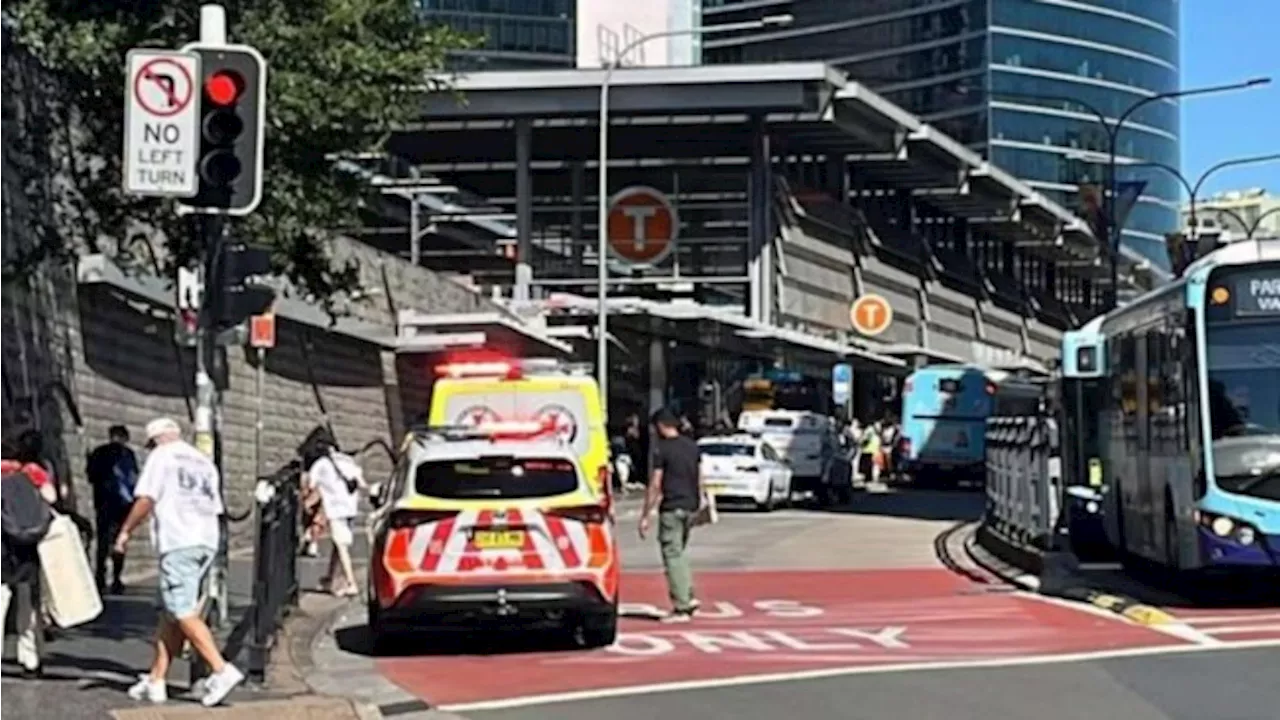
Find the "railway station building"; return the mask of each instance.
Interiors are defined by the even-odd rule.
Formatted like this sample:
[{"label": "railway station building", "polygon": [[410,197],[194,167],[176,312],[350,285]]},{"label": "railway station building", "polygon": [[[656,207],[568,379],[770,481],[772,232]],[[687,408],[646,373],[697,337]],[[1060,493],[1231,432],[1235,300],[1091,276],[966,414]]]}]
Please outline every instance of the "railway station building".
[{"label": "railway station building", "polygon": [[[911,368],[932,362],[972,362],[1041,372],[1056,355],[1060,333],[1102,311],[1113,258],[1083,220],[931,126],[822,62],[618,69],[609,79],[606,202],[610,421],[669,403],[692,408],[709,382],[730,408],[741,399],[742,378],[761,369],[784,368],[828,388],[834,363],[854,366],[854,413],[874,415]],[[360,239],[452,277],[499,301],[509,314],[429,316],[430,307],[404,313],[398,341],[406,359],[492,337],[519,338],[514,351],[595,359],[598,318],[600,107],[604,70],[557,69],[474,73],[454,80],[458,93],[438,92],[427,99],[419,122],[390,139],[387,155],[352,158],[344,164],[383,191],[369,209]],[[1158,283],[1162,271],[1127,249],[1115,259],[1125,290]],[[858,328],[850,314],[857,300],[875,295],[891,308],[891,319]]]}]

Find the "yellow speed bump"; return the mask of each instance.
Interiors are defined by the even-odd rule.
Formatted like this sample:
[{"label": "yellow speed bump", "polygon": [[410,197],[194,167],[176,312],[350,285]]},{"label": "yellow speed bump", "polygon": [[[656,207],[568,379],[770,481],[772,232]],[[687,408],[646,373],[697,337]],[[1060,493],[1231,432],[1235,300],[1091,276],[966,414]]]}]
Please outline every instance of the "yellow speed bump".
[{"label": "yellow speed bump", "polygon": [[1140,625],[1149,626],[1170,624],[1178,622],[1173,616],[1157,608],[1147,605],[1135,605],[1120,611],[1123,616]]}]

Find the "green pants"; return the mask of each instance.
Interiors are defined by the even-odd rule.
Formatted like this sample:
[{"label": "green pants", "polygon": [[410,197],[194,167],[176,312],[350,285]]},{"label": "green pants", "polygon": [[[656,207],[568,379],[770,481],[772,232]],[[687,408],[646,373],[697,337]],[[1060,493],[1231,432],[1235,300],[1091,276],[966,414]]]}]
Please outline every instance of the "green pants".
[{"label": "green pants", "polygon": [[691,569],[685,553],[689,542],[693,513],[685,510],[662,511],[659,516],[658,537],[671,601],[676,612],[692,610],[694,599],[694,589]]}]

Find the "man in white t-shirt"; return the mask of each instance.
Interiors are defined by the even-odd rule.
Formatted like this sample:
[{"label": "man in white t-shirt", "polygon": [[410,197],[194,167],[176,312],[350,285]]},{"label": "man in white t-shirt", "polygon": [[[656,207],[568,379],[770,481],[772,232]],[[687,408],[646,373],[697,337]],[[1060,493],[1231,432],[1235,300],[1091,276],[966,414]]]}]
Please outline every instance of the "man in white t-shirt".
[{"label": "man in white t-shirt", "polygon": [[124,553],[133,530],[151,514],[151,535],[158,557],[162,611],[157,628],[154,659],[150,669],[128,692],[133,699],[162,703],[167,700],[166,678],[172,659],[181,652],[184,637],[205,661],[213,673],[206,679],[203,705],[216,706],[244,679],[242,672],[223,658],[203,616],[203,582],[215,559],[220,538],[220,515],[224,512],[219,471],[212,461],[196,448],[182,440],[180,426],[170,418],[158,418],[145,426],[149,452],[137,481],[133,505],[115,541],[116,552]]},{"label": "man in white t-shirt", "polygon": [[[354,541],[352,521],[358,514],[359,490],[366,485],[361,467],[352,456],[339,452],[336,446],[327,443],[323,453],[308,469],[306,483],[319,492],[333,543],[333,549],[326,579],[321,581],[335,595],[342,597],[352,597],[359,594],[351,556],[351,547]],[[338,586],[335,575],[340,569],[346,583]]]}]

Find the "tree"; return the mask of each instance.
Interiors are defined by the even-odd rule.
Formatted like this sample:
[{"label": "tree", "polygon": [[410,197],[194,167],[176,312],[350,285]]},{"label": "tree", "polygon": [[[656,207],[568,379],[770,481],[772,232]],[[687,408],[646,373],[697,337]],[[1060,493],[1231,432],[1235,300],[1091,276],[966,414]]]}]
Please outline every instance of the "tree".
[{"label": "tree", "polygon": [[[392,129],[416,118],[422,93],[445,90],[435,78],[449,50],[466,47],[470,41],[446,28],[424,25],[410,0],[226,0],[229,41],[256,46],[269,64],[264,201],[256,213],[231,225],[235,234],[272,247],[279,270],[315,297],[326,301],[352,285],[357,268],[331,266],[322,249],[326,230],[358,225],[358,201],[363,192],[355,178],[333,171],[332,154],[376,150]],[[121,187],[125,52],[134,47],[176,48],[198,38],[199,1],[135,2],[124,0],[20,0],[5,6],[6,35],[34,59],[53,90],[42,97],[45,109],[24,126],[25,141],[53,152],[69,182],[58,193],[58,211],[46,213],[50,227],[36,229],[39,242],[5,267],[6,279],[47,258],[116,249],[127,251],[141,231],[156,230],[166,242],[160,254],[167,266],[195,256],[189,221],[178,217],[171,201],[125,196]]]}]

